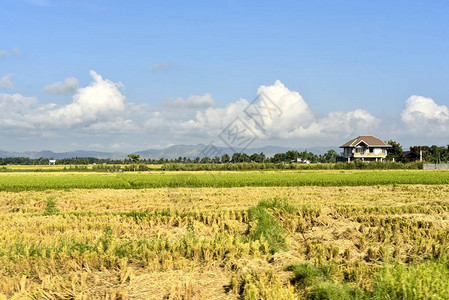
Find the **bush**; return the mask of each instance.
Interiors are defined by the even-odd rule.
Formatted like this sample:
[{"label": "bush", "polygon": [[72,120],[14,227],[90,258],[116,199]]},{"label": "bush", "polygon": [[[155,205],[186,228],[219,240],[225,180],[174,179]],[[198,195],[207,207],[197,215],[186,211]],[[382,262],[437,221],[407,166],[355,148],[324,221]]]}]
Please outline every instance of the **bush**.
[{"label": "bush", "polygon": [[388,161],[389,162],[373,162],[367,163],[360,161],[348,163],[344,162],[333,163],[311,164],[289,163],[236,163],[214,164],[189,163],[185,164],[181,163],[172,163],[163,165],[162,169],[167,170],[196,171],[228,171],[251,170],[332,170],[353,170],[358,169],[362,170],[389,169],[423,169],[423,163],[421,162],[401,163]]}]

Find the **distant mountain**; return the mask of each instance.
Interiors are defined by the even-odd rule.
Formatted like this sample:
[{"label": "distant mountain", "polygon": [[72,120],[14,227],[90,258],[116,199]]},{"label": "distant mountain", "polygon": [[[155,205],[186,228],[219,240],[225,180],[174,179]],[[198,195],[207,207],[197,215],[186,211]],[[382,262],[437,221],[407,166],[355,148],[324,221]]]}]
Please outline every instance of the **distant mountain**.
[{"label": "distant mountain", "polygon": [[0,157],[4,158],[5,157],[20,157],[20,155],[18,156],[14,153],[1,150],[0,151]]},{"label": "distant mountain", "polygon": [[[233,150],[227,147],[217,147],[213,149],[203,144],[196,145],[175,145],[162,149],[150,149],[136,152],[133,154],[139,154],[142,158],[161,159],[159,158],[174,159],[181,157],[191,158],[209,156],[220,156],[226,153],[231,156],[234,152]],[[89,151],[79,150],[75,151],[58,153],[47,150],[41,151],[11,152],[0,150],[0,157],[27,157],[32,159],[41,158],[48,158],[59,159],[79,157],[93,157],[101,159],[122,159],[126,158],[127,154],[119,152],[109,152]],[[301,152],[305,150],[318,154],[322,154],[331,149],[340,152],[339,148],[334,146],[326,147],[295,148],[276,146],[266,146],[262,147],[244,149],[236,148],[236,152],[243,152],[248,154],[259,153],[263,152],[267,156],[272,156],[277,153],[284,153],[290,150],[296,150]]]},{"label": "distant mountain", "polygon": [[125,153],[115,152],[106,152],[90,151],[78,150],[69,152],[65,152],[59,153],[47,150],[41,151],[12,152],[9,152],[0,150],[0,157],[27,157],[33,159],[41,158],[41,157],[45,158],[62,159],[66,158],[83,157],[93,157],[101,159],[123,159],[127,156]]}]

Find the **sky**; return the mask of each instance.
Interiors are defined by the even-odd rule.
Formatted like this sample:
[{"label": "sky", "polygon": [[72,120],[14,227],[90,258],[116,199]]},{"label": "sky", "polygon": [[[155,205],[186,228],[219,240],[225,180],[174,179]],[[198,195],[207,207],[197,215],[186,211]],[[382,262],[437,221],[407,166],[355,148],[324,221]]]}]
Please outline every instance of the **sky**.
[{"label": "sky", "polygon": [[359,135],[374,135],[384,140],[396,140],[405,146],[429,144],[447,145],[449,136],[449,1],[190,1],[0,0],[0,149],[7,151],[50,150],[56,151],[87,150],[129,152],[178,144],[210,144],[233,147],[275,145],[290,147],[338,146]]}]

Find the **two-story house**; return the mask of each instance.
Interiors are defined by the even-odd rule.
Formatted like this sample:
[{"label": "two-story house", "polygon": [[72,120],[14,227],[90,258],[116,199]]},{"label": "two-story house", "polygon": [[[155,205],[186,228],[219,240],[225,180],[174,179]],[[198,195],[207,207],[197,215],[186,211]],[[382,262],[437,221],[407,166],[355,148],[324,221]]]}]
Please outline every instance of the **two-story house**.
[{"label": "two-story house", "polygon": [[376,137],[372,136],[360,136],[355,138],[340,146],[340,148],[344,149],[343,155],[347,160],[349,162],[359,160],[368,162],[369,161],[382,161],[386,159],[387,153],[387,149],[392,146]]}]

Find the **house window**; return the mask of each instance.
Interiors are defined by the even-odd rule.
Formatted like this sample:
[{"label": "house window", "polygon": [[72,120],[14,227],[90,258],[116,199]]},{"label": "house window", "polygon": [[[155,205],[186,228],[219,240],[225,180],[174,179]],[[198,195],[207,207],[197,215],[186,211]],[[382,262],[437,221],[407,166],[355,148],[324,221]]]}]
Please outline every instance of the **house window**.
[{"label": "house window", "polygon": [[369,148],[369,152],[372,153],[374,152],[374,148]]}]

